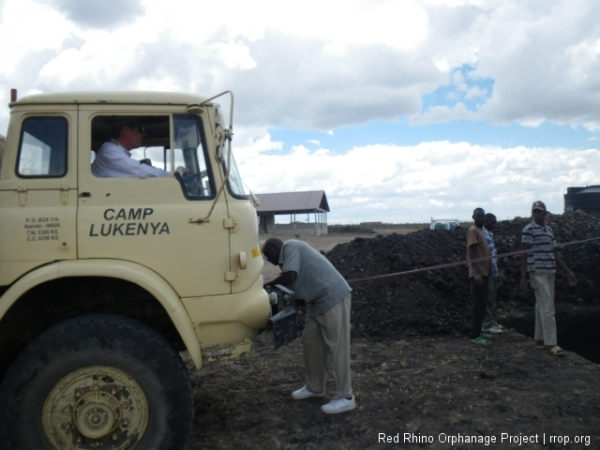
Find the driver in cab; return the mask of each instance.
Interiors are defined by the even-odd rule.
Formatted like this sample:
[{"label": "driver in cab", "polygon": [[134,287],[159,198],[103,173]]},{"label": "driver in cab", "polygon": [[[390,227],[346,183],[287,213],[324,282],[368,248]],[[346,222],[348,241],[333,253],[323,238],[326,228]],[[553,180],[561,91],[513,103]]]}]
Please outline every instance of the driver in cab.
[{"label": "driver in cab", "polygon": [[[102,144],[96,153],[96,157],[92,164],[92,173],[98,177],[171,177],[170,172],[154,167],[131,158],[130,150],[140,147],[145,134],[143,123],[139,120],[132,118],[124,121],[113,128],[112,139]],[[176,170],[182,177],[187,173],[187,169],[179,166]]]}]

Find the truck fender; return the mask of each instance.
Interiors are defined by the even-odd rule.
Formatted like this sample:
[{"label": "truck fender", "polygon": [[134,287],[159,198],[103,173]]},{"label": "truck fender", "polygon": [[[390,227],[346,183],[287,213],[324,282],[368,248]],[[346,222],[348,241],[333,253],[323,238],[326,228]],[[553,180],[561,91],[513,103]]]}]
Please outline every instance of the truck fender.
[{"label": "truck fender", "polygon": [[188,350],[196,367],[200,370],[202,363],[201,349],[189,316],[185,310],[178,295],[169,284],[155,272],[142,265],[125,261],[108,259],[96,260],[86,260],[62,261],[38,268],[27,274],[14,283],[4,294],[0,299],[0,319],[17,300],[29,290],[42,283],[61,278],[84,276],[102,276],[120,279],[134,283],[146,290],[160,302],[169,316]]}]

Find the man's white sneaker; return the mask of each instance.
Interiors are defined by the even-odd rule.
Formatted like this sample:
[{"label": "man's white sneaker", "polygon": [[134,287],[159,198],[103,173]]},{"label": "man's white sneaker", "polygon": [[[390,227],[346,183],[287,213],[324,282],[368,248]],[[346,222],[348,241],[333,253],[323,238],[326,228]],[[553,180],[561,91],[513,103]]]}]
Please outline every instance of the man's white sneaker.
[{"label": "man's white sneaker", "polygon": [[352,410],[356,407],[354,395],[350,400],[345,398],[335,399],[326,404],[321,406],[322,413],[330,414],[335,414],[344,412]]},{"label": "man's white sneaker", "polygon": [[297,390],[292,393],[292,398],[296,400],[299,400],[314,397],[322,397],[325,395],[323,394],[317,394],[313,393],[306,388],[306,386],[303,387]]}]

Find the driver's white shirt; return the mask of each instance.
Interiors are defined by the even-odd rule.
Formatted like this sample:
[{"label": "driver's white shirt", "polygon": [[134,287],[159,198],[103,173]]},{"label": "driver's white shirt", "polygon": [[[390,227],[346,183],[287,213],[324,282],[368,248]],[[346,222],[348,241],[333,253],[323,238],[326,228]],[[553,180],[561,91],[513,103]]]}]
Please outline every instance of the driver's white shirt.
[{"label": "driver's white shirt", "polygon": [[103,143],[96,153],[96,157],[92,164],[92,172],[95,176],[102,177],[169,177],[170,173],[161,169],[150,166],[131,158],[131,154],[121,145],[114,140]]}]

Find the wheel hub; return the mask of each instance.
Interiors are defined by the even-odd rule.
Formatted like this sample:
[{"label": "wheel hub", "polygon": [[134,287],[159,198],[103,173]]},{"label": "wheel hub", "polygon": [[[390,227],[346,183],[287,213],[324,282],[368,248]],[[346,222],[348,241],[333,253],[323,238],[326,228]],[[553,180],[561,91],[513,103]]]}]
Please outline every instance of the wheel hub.
[{"label": "wheel hub", "polygon": [[131,447],[142,439],[148,423],[149,416],[147,398],[140,385],[126,373],[116,368],[105,366],[93,366],[75,370],[59,381],[53,388],[46,399],[42,413],[42,426],[47,439],[55,449],[72,448],[79,450],[90,448],[122,450]]},{"label": "wheel hub", "polygon": [[73,421],[79,433],[88,438],[92,439],[96,439],[106,435],[117,428],[121,422],[122,414],[121,405],[117,398],[108,393],[100,391],[92,391],[84,395],[77,403],[73,412]]}]

